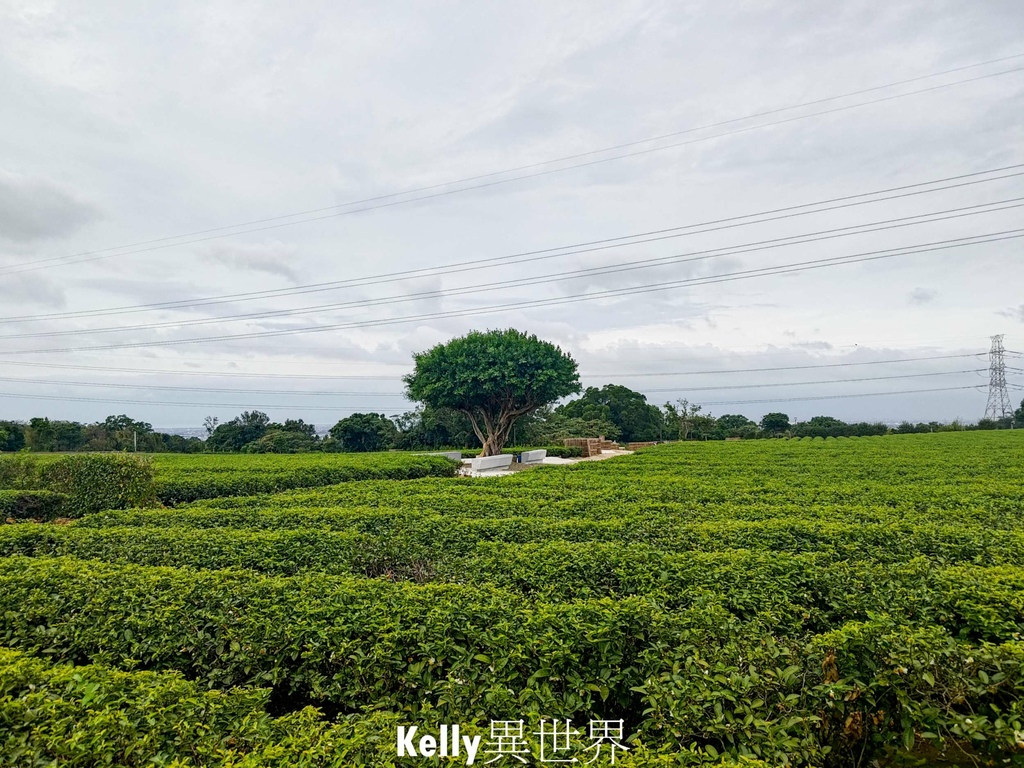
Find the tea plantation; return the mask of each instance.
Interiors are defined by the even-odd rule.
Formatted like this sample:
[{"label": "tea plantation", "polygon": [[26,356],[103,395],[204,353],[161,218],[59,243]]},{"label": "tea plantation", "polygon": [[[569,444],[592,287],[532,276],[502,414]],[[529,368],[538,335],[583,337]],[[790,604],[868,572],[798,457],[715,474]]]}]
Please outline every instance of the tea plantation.
[{"label": "tea plantation", "polygon": [[[483,738],[476,765],[541,765],[542,721],[570,722],[583,735],[555,758],[610,765],[611,751],[586,751],[588,722],[623,722],[615,766],[740,765],[752,766],[1024,765],[1024,432],[973,432],[839,439],[768,440],[666,445],[607,461],[541,468],[493,479],[420,476],[451,471],[426,456],[421,469],[400,471],[389,454],[361,457],[360,473],[341,476],[282,456],[174,457],[156,473],[163,506],[96,512],[65,525],[25,522],[0,526],[0,766],[340,766],[465,765],[467,757],[397,757],[396,729],[416,725],[424,735],[452,723]],[[494,721],[521,721],[528,754],[485,753]]]}]

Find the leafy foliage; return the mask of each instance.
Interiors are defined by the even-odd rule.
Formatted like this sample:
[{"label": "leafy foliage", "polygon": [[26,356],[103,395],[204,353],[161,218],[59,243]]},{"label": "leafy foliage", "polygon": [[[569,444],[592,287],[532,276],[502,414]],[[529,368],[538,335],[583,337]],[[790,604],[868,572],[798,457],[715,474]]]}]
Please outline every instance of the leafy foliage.
[{"label": "leafy foliage", "polygon": [[620,439],[627,442],[660,440],[664,435],[664,421],[662,413],[657,407],[647,403],[646,396],[620,385],[610,384],[600,388],[588,387],[581,397],[559,407],[558,412],[565,416],[590,421],[606,421],[617,427],[614,435],[605,435],[611,439]]},{"label": "leafy foliage", "polygon": [[457,466],[442,457],[401,454],[349,455],[311,453],[300,455],[220,455],[182,456],[162,455],[152,458],[157,471],[155,485],[157,496],[162,503],[170,505],[210,498],[276,492],[289,489],[322,486],[358,480],[387,478],[397,480],[427,477],[445,477],[454,475]]},{"label": "leafy foliage", "polygon": [[341,420],[331,428],[330,433],[332,444],[329,449],[351,452],[368,452],[385,450],[393,445],[397,432],[395,424],[382,414],[374,413],[364,414],[358,413]]},{"label": "leafy foliage", "polygon": [[[1011,765],[1021,760],[1024,703],[1024,437],[1018,431],[693,443],[654,447],[631,457],[533,470],[498,479],[374,479],[267,495],[212,498],[172,509],[106,510],[64,526],[23,524],[0,527],[0,637],[17,652],[0,652],[0,753],[17,763],[140,765],[155,758],[169,765],[395,765],[394,725],[458,722],[480,729],[488,719],[623,718],[633,739],[618,764],[627,768],[704,765],[843,767],[917,756]],[[390,460],[391,456],[205,456],[204,476],[295,471],[323,460]],[[158,457],[159,470],[198,458]]]},{"label": "leafy foliage", "polygon": [[760,422],[760,428],[766,433],[773,436],[778,436],[788,431],[791,425],[789,415],[778,412],[772,412],[763,416]]},{"label": "leafy foliage", "polygon": [[25,446],[25,429],[23,424],[13,421],[0,421],[0,452],[12,452],[22,450]]},{"label": "leafy foliage", "polygon": [[514,435],[516,444],[521,446],[532,445],[546,446],[559,443],[567,438],[591,437],[595,438],[603,435],[610,440],[619,440],[621,433],[616,425],[604,418],[588,418],[568,416],[559,408],[552,409],[548,406],[524,417],[518,422]]},{"label": "leafy foliage", "polygon": [[572,358],[554,345],[513,329],[503,331],[473,332],[414,356],[415,371],[404,378],[410,398],[432,407],[454,409],[466,415],[483,446],[483,455],[488,456],[501,452],[517,419],[578,390],[580,386],[576,365]]},{"label": "leafy foliage", "polygon": [[40,463],[36,456],[23,452],[14,455],[0,456],[0,489],[25,489],[38,488],[40,484],[39,467]]},{"label": "leafy foliage", "polygon": [[[0,522],[6,519],[31,519],[43,521],[47,521],[70,514],[67,495],[44,490],[0,490]],[[0,527],[0,531],[6,530]]]},{"label": "leafy foliage", "polygon": [[[148,460],[130,454],[81,454],[38,457],[31,454],[20,453],[12,456],[0,456],[0,489],[13,489],[33,492],[22,496],[19,502],[13,494],[8,496],[8,504],[22,511],[12,517],[54,517],[59,510],[62,516],[75,517],[105,509],[118,509],[149,504],[154,501],[153,486],[153,468]],[[30,514],[34,510],[40,514]]]}]

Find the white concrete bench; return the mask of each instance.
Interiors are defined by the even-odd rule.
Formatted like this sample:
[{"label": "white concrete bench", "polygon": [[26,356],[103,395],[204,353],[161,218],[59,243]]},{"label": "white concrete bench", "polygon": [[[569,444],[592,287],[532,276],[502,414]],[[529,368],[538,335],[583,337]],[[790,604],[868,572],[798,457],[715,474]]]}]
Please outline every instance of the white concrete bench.
[{"label": "white concrete bench", "polygon": [[542,462],[546,457],[546,449],[539,449],[537,450],[526,451],[522,452],[520,460],[522,464],[538,463]]},{"label": "white concrete bench", "polygon": [[510,454],[503,454],[499,455],[474,458],[471,462],[471,469],[474,471],[480,471],[501,470],[510,468],[514,456]]},{"label": "white concrete bench", "polygon": [[420,454],[418,455],[442,456],[454,461],[461,462],[462,460],[462,456],[461,452],[457,451],[450,451],[448,452],[436,452]]}]

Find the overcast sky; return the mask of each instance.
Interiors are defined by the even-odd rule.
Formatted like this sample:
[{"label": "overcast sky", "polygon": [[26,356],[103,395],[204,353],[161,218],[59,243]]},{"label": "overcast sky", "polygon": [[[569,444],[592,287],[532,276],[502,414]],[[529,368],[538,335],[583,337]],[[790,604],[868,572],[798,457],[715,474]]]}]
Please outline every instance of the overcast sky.
[{"label": "overcast sky", "polygon": [[[857,420],[977,420],[985,410],[989,336],[1004,332],[1008,350],[1024,350],[1024,238],[975,243],[964,238],[1009,238],[1024,222],[1024,168],[994,170],[1024,163],[1024,70],[1024,41],[1024,7],[1019,0],[938,1],[577,3],[63,2],[0,0],[0,419],[43,415],[89,421],[122,412],[164,427],[199,426],[208,413],[227,420],[245,408],[329,425],[353,411],[407,411],[399,377],[410,369],[411,354],[472,329],[517,327],[558,343],[578,360],[585,384],[625,383],[659,403],[687,396],[713,414],[785,411],[797,419],[824,413]],[[978,175],[912,188],[920,194],[777,219],[693,225],[965,175]],[[911,247],[918,253],[767,275],[736,273]],[[568,246],[674,228],[673,237],[589,251]],[[100,310],[191,300],[193,305],[101,314]],[[910,390],[905,395],[808,399]],[[797,370],[710,372],[825,365]]]}]

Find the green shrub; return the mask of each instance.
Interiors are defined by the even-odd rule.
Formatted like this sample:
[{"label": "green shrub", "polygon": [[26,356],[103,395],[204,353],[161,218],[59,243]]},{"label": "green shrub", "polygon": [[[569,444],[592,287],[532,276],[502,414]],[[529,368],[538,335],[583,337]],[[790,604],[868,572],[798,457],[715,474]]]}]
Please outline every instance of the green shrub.
[{"label": "green shrub", "polygon": [[40,660],[0,648],[0,766],[60,765],[66,768],[91,768],[95,766],[151,766],[158,755],[165,766],[169,756],[189,760],[178,765],[205,765],[207,760],[241,755],[272,735],[271,719],[264,711],[268,690],[207,691],[176,673],[122,672],[101,667],[50,666]]},{"label": "green shrub", "polygon": [[0,522],[6,519],[33,519],[47,521],[67,515],[68,495],[44,490],[0,490]]},{"label": "green shrub", "polygon": [[[497,478],[407,478],[443,459],[385,454],[354,456],[203,456],[153,460],[164,479],[194,481],[202,494],[331,482],[340,467],[362,481],[278,493],[202,500],[184,507],[101,511],[66,526],[0,525],[0,643],[36,655],[30,662],[0,653],[0,765],[205,765],[235,768],[409,765],[395,758],[394,725],[458,721],[479,728],[487,719],[572,717],[576,726],[593,716],[625,719],[632,750],[615,761],[624,768],[736,765],[805,768],[903,764],[1019,765],[1024,753],[1024,433],[1009,430],[853,439],[679,443],[611,462],[590,462]],[[49,666],[53,661],[100,664],[94,667]]]},{"label": "green shrub", "polygon": [[1024,722],[1024,642],[970,644],[953,638],[941,627],[907,627],[886,616],[868,622],[847,624],[802,644],[780,643],[767,636],[756,646],[737,643],[716,657],[697,647],[651,649],[663,655],[666,670],[650,677],[639,690],[649,707],[639,733],[642,740],[653,744],[667,736],[669,744],[708,743],[731,757],[756,756],[773,765],[877,765],[880,755],[906,754],[925,744],[955,755],[965,749],[1002,758],[1000,762],[976,761],[968,764],[1019,765],[1021,727]]},{"label": "green shrub", "polygon": [[639,702],[633,690],[651,671],[639,658],[652,643],[669,647],[689,638],[711,649],[726,638],[758,628],[734,619],[710,600],[695,609],[666,612],[641,599],[538,603],[486,585],[424,585],[317,575],[288,578],[256,576],[249,572],[210,571],[104,564],[72,558],[0,558],[0,635],[10,647],[63,660],[118,665],[131,658],[150,670],[176,669],[213,687],[274,686],[276,696],[293,703],[327,705],[347,713],[367,708],[414,712],[431,708],[448,717],[472,717],[484,712],[499,720],[535,712],[550,717],[585,717],[634,711]]},{"label": "green shrub", "polygon": [[389,453],[353,454],[315,454],[188,455],[162,455],[154,458],[157,474],[155,483],[156,495],[163,504],[171,506],[203,499],[279,492],[292,489],[317,487],[361,480],[405,480],[428,477],[453,477],[458,465],[444,457]]},{"label": "green shrub", "polygon": [[[397,759],[394,741],[397,725],[419,725],[424,732],[436,732],[441,719],[432,711],[414,715],[380,712],[337,717],[330,722],[310,707],[277,718],[268,714],[271,690],[264,688],[236,688],[229,691],[207,690],[200,681],[188,681],[176,672],[122,671],[99,665],[74,666],[49,662],[0,648],[0,766],[16,768],[57,764],[63,768],[149,768],[154,765],[213,768],[350,768],[390,768],[411,763]],[[712,758],[709,752],[676,746],[671,754],[644,744],[630,743],[630,751],[617,753],[615,765],[625,768],[673,768],[703,765],[767,768],[767,763],[750,759]],[[461,734],[488,738],[487,724],[462,720]],[[476,765],[482,765],[487,758],[478,755]]]},{"label": "green shrub", "polygon": [[45,488],[68,495],[68,516],[73,517],[100,510],[144,506],[154,502],[153,467],[147,460],[129,454],[79,454],[64,456],[42,465],[40,472],[40,483]]},{"label": "green shrub", "polygon": [[27,453],[14,453],[16,454],[0,455],[0,489],[25,489],[39,487],[39,463],[35,457]]}]

